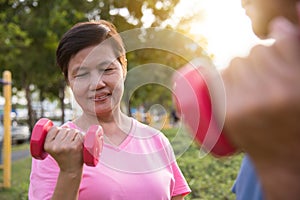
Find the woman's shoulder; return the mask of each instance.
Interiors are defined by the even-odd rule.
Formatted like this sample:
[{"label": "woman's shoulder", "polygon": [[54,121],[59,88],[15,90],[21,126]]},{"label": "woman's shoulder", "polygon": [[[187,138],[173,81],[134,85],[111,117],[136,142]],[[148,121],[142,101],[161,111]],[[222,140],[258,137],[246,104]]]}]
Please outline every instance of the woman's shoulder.
[{"label": "woman's shoulder", "polygon": [[133,119],[133,127],[136,127],[134,128],[134,132],[133,134],[137,136],[138,135],[142,136],[143,137],[151,137],[153,139],[157,139],[165,141],[168,141],[167,137],[165,136],[161,130],[155,128],[143,123],[138,121],[139,120]]},{"label": "woman's shoulder", "polygon": [[133,122],[133,126],[137,127],[135,128],[137,129],[141,129],[148,132],[153,133],[161,133],[161,131],[160,130],[150,126],[137,120],[134,118],[132,118]]}]

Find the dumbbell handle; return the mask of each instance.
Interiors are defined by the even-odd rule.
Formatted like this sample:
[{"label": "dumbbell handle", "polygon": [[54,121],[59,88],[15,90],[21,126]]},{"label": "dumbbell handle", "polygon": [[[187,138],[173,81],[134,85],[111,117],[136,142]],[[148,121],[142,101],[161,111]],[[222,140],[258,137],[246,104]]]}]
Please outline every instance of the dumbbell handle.
[{"label": "dumbbell handle", "polygon": [[[101,126],[96,125],[92,125],[86,133],[83,145],[83,159],[85,164],[89,166],[96,166],[99,160],[99,156],[102,150],[103,142],[102,135],[103,137],[103,132]],[[42,160],[46,158],[48,154],[44,149],[44,143],[48,132],[53,125],[53,122],[50,120],[45,118],[41,118],[35,125],[32,132],[30,143],[30,149],[32,157]]]}]

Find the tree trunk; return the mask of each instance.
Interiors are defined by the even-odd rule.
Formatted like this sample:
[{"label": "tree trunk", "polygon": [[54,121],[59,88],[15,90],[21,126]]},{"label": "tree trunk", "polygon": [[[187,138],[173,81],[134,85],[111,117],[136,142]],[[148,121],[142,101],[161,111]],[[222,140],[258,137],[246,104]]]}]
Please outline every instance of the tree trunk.
[{"label": "tree trunk", "polygon": [[44,109],[43,103],[45,98],[44,97],[44,93],[42,88],[40,91],[40,97],[39,95],[40,99],[40,103],[41,107],[40,114],[41,112],[40,117],[44,117],[45,110]]},{"label": "tree trunk", "polygon": [[62,112],[61,117],[61,124],[64,124],[65,122],[65,106],[64,102],[65,96],[65,89],[66,85],[64,81],[62,81],[61,85],[60,83],[59,92],[59,97],[61,109]]},{"label": "tree trunk", "polygon": [[30,130],[30,139],[31,137],[31,133],[33,129],[36,119],[36,112],[34,111],[32,107],[32,103],[30,87],[28,83],[26,83],[25,88],[25,95],[27,102],[28,117],[27,122],[28,125]]}]

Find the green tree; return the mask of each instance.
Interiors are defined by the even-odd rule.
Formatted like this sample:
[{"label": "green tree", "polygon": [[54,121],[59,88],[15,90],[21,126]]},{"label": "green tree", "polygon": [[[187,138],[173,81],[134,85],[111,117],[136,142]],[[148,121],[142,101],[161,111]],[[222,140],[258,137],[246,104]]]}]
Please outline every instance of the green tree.
[{"label": "green tree", "polygon": [[[64,92],[66,86],[60,71],[56,66],[55,59],[55,50],[59,40],[66,31],[77,22],[91,20],[105,19],[114,23],[120,32],[137,28],[145,29],[145,23],[151,27],[160,27],[172,16],[174,8],[177,4],[179,0],[172,1],[166,0],[129,0],[80,0],[54,0],[50,1],[32,0],[0,0],[0,19],[4,22],[0,24],[0,53],[5,56],[0,57],[0,65],[12,71],[14,80],[14,86],[25,91],[28,104],[28,108],[29,118],[28,123],[32,129],[35,120],[32,99],[32,92],[38,91],[41,102],[47,99],[55,99],[59,97],[62,111],[64,111]],[[128,56],[129,70],[135,67],[148,63],[158,63],[171,67],[178,68],[184,64],[194,55],[203,53],[200,47],[192,50],[183,43],[187,41],[181,41],[173,35],[159,35],[161,41],[165,42],[169,41],[173,48],[181,49],[184,54],[188,51],[190,56],[182,58],[179,52],[175,54],[159,49],[146,49],[128,52]],[[153,102],[158,102],[163,105],[171,106],[171,93],[169,89],[155,84],[145,85],[145,89],[136,90],[128,101],[130,106],[131,101],[135,106],[141,102],[150,106]],[[153,76],[166,80],[170,78],[161,73],[158,73]],[[144,37],[151,42],[152,35],[146,31]],[[145,18],[146,13],[151,13],[152,18]],[[64,121],[64,113],[61,120]],[[140,38],[134,38],[136,41]],[[125,94],[126,98],[130,98]],[[43,115],[43,108],[41,112]]]}]

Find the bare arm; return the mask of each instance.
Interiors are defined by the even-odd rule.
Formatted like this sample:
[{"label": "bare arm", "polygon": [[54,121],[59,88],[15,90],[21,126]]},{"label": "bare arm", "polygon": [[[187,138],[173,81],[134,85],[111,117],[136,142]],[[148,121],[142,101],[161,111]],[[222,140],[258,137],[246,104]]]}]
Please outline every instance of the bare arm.
[{"label": "bare arm", "polygon": [[81,180],[81,178],[82,170],[80,173],[80,171],[75,173],[74,174],[65,172],[60,172],[59,175],[54,193],[52,197],[52,200],[60,200],[58,199],[73,200],[78,199],[78,192]]},{"label": "bare arm", "polygon": [[184,196],[180,195],[176,195],[178,196],[174,196],[170,199],[173,200],[184,200]]}]

